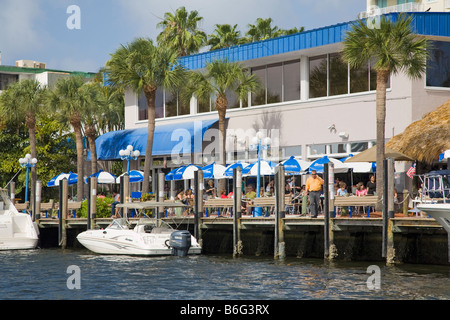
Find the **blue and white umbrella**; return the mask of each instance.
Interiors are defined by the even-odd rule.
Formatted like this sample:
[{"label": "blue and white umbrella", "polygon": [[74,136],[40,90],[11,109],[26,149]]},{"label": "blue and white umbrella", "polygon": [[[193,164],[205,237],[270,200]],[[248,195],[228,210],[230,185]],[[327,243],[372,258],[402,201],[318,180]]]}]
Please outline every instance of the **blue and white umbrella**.
[{"label": "blue and white umbrella", "polygon": [[68,180],[68,184],[71,185],[76,184],[78,180],[78,178],[77,174],[70,172],[68,173],[62,173],[54,177],[48,182],[47,187],[52,187],[59,186],[61,180],[66,179]]},{"label": "blue and white umbrella", "polygon": [[440,162],[450,158],[450,149],[448,150],[447,150],[440,154],[439,159]]},{"label": "blue and white umbrella", "polygon": [[[260,162],[261,164],[260,175],[273,175],[274,173],[274,168],[275,168],[277,164],[273,162],[265,160],[261,160]],[[253,163],[247,166],[243,169],[243,176],[257,176],[258,174],[258,162]]]},{"label": "blue and white umbrella", "polygon": [[290,158],[280,163],[284,166],[286,175],[287,174],[296,174],[305,173],[311,164],[311,163],[304,160],[298,159],[297,159],[293,156],[290,157]]},{"label": "blue and white umbrella", "polygon": [[165,180],[167,181],[174,180],[184,180],[193,179],[194,177],[194,172],[200,169],[201,169],[201,167],[194,165],[190,164],[190,165],[180,167],[180,168],[173,170],[167,175],[166,176]]},{"label": "blue and white umbrella", "polygon": [[337,173],[343,173],[348,172],[349,168],[347,165],[340,161],[336,159],[327,157],[328,156],[324,156],[324,157],[318,159],[311,163],[309,170],[310,174],[314,169],[317,173],[323,173],[324,171],[324,164],[327,163],[333,163],[334,167],[334,172]]},{"label": "blue and white umbrella", "polygon": [[[131,170],[129,174],[129,182],[132,183],[139,182],[143,182],[143,178],[144,174],[142,171],[135,170]],[[128,172],[125,172],[116,178],[116,183],[120,183],[120,178],[126,174]],[[150,179],[152,177],[149,177],[149,181]]]},{"label": "blue and white umbrella", "polygon": [[117,177],[114,174],[101,170],[91,175],[87,178],[85,179],[85,183],[89,183],[88,182],[91,177],[96,177],[97,179],[97,183],[102,184],[113,184],[117,183],[116,181]]},{"label": "blue and white umbrella", "polygon": [[249,165],[249,163],[238,161],[240,162],[237,162],[227,166],[223,174],[224,177],[227,178],[233,178],[233,169],[239,167],[242,169],[243,169]]},{"label": "blue and white umbrella", "polygon": [[203,172],[203,178],[206,179],[217,179],[224,178],[224,174],[226,167],[222,165],[221,165],[214,162],[212,164],[205,166],[201,168]]}]

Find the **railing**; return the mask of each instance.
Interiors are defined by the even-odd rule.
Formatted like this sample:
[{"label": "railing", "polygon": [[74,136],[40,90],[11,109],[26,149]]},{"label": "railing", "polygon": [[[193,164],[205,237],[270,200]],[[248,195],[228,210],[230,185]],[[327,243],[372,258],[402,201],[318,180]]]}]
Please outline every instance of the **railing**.
[{"label": "railing", "polygon": [[[407,3],[403,4],[398,4],[398,5],[381,8],[374,6],[365,11],[358,14],[358,19],[362,19],[373,16],[399,12],[421,12],[425,11],[425,6],[424,4],[416,3]],[[446,5],[450,4],[450,0],[446,0]]]},{"label": "railing", "polygon": [[445,203],[450,202],[450,175],[444,174],[427,174],[419,177],[423,185],[422,187],[421,202],[441,202]]}]

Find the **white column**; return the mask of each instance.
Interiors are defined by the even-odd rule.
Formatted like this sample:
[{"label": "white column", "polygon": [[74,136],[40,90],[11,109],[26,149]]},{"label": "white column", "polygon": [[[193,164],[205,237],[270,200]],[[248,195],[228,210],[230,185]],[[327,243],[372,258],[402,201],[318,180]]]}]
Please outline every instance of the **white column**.
[{"label": "white column", "polygon": [[309,57],[305,56],[301,56],[300,65],[300,80],[301,90],[300,88],[301,93],[301,97],[300,97],[302,101],[305,101],[309,99]]}]

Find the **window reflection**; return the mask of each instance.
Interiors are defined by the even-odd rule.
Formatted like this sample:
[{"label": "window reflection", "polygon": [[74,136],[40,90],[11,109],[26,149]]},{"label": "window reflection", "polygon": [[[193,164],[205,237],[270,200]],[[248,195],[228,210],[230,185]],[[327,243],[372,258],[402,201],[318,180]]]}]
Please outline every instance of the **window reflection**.
[{"label": "window reflection", "polygon": [[329,96],[344,94],[348,94],[348,64],[343,61],[340,53],[329,54],[330,67],[329,68]]},{"label": "window reflection", "polygon": [[284,86],[284,101],[300,100],[300,61],[291,61],[289,62],[285,62],[283,66]]},{"label": "window reflection", "polygon": [[430,49],[430,56],[427,61],[426,80],[426,85],[432,87],[443,87],[450,88],[450,42],[433,41],[432,45],[432,49]]},{"label": "window reflection", "polygon": [[310,85],[310,98],[322,97],[327,96],[327,79],[328,75],[327,70],[328,69],[327,64],[327,55],[323,55],[319,56],[310,58],[310,73],[309,77]]},{"label": "window reflection", "polygon": [[277,103],[282,101],[282,65],[280,62],[279,64],[267,65],[267,104],[273,103]]}]

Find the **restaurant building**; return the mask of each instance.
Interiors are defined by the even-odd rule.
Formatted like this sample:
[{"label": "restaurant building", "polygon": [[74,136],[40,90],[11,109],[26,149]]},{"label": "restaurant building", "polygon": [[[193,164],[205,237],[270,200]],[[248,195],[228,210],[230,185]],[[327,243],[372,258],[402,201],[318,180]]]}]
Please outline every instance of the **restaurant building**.
[{"label": "restaurant building", "polygon": [[[222,59],[239,63],[248,68],[260,81],[263,89],[251,95],[244,101],[240,101],[230,92],[228,96],[226,158],[227,163],[238,161],[254,162],[257,158],[256,151],[251,149],[251,139],[259,130],[272,139],[272,144],[263,156],[267,159],[278,162],[293,156],[310,162],[325,155],[339,159],[363,151],[374,145],[376,140],[376,72],[370,63],[356,70],[350,68],[340,58],[346,32],[351,29],[352,21],[305,31],[300,33],[180,58],[181,64],[191,70],[203,70],[209,60]],[[433,6],[433,10],[419,12],[419,6],[409,11],[413,18],[412,28],[417,35],[427,37],[431,42],[432,46],[426,72],[422,79],[412,80],[405,73],[391,74],[387,91],[386,114],[386,140],[402,132],[408,125],[434,110],[450,99],[450,15],[448,1],[420,1]],[[178,154],[181,149],[187,162],[199,165],[205,165],[218,160],[218,151],[210,147],[218,128],[218,115],[212,98],[210,104],[199,104],[194,97],[186,104],[175,94],[159,89],[156,101],[156,128],[153,149],[152,176],[161,170],[166,173],[171,169],[180,166]],[[147,104],[144,96],[128,91],[125,95],[125,131],[107,133],[96,140],[99,160],[120,160],[119,151],[131,143],[145,155],[147,122]],[[386,9],[393,1],[367,1],[368,7],[377,4]],[[394,18],[403,8],[397,4],[386,14]],[[136,169],[143,169],[143,158],[131,164]],[[436,8],[441,12],[433,12],[436,2],[442,3],[442,7]],[[185,135],[191,136],[189,142],[183,141]]]}]

